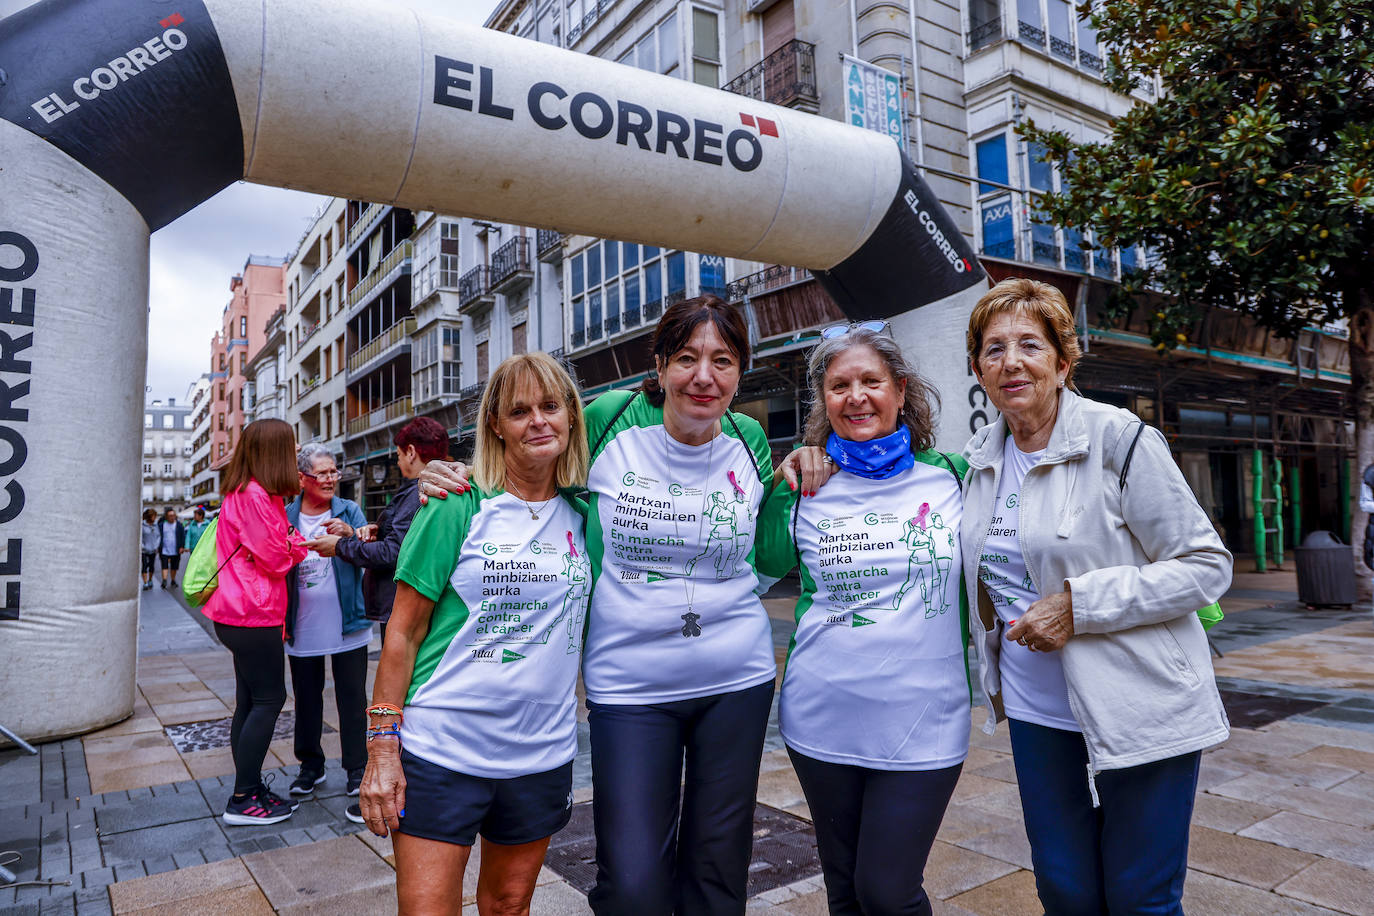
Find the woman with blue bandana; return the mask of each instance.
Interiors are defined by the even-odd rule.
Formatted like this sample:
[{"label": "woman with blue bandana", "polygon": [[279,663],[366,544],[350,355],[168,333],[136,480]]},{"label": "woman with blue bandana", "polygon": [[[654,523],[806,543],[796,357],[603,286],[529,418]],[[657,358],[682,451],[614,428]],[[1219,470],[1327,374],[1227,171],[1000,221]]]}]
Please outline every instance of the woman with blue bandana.
[{"label": "woman with blue bandana", "polygon": [[804,436],[806,445],[822,448],[838,472],[811,496],[782,482],[762,508],[756,543],[759,573],[778,578],[800,564],[802,587],[780,698],[781,731],[813,816],[831,914],[932,913],[922,882],[923,869],[968,750],[970,695],[964,648],[967,629],[959,558],[963,458],[934,451],[933,404],[938,397],[905,358],[880,321],[826,328],[807,366],[812,405]]}]

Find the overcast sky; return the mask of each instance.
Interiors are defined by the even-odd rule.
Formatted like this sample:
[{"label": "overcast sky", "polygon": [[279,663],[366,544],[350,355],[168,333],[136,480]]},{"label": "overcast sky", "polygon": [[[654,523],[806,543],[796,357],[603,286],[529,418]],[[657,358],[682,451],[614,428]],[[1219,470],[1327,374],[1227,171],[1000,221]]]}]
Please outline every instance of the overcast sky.
[{"label": "overcast sky", "polygon": [[[152,235],[150,259],[148,398],[184,398],[190,384],[208,367],[210,338],[221,326],[222,310],[230,299],[229,279],[241,271],[248,254],[288,256],[326,197],[238,182]],[[376,0],[390,7],[400,4],[479,25],[485,21],[500,0]],[[26,0],[0,0],[0,19],[31,4]]]}]

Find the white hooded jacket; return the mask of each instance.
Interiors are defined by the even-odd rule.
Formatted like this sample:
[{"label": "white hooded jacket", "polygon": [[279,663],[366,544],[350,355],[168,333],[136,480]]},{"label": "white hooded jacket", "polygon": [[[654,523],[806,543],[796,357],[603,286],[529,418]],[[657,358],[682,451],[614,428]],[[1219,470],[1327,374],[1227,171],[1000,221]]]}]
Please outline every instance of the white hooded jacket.
[{"label": "white hooded jacket", "polygon": [[[1178,468],[1160,431],[1147,426],[1140,435],[1123,488],[1119,483],[1122,465],[1140,422],[1132,413],[1062,390],[1056,422],[1042,460],[1027,473],[1020,494],[1020,542],[1027,569],[1041,597],[1067,590],[1071,593],[1074,634],[1061,650],[1070,706],[1086,740],[1090,773],[1134,766],[1213,746],[1228,738],[1229,726],[1215,683],[1208,642],[1195,610],[1218,600],[1231,584],[1232,559]],[[978,577],[979,559],[996,503],[1007,428],[1001,417],[974,434],[965,452],[969,462],[961,537],[972,634],[980,666],[980,683],[991,711],[985,728],[990,734],[1001,714],[999,655],[1005,632]]]}]

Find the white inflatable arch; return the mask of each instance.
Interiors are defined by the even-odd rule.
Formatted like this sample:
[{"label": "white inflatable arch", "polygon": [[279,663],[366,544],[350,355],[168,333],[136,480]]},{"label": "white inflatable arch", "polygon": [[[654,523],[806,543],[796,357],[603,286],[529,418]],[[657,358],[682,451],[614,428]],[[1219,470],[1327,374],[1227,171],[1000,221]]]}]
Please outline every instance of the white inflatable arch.
[{"label": "white inflatable arch", "polygon": [[889,317],[928,304],[965,299],[984,274],[962,236],[896,144],[877,133],[549,46],[376,3],[342,0],[45,0],[0,22],[0,521],[0,723],[35,741],[86,732],[132,712],[136,653],[140,436],[146,356],[149,234],[236,180],[809,268],[849,315]]}]

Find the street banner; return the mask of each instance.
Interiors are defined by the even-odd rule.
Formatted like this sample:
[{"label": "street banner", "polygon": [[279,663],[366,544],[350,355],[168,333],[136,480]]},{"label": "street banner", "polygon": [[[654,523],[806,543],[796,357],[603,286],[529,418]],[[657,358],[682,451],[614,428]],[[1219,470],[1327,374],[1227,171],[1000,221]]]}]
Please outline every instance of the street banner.
[{"label": "street banner", "polygon": [[845,109],[847,122],[854,126],[889,136],[905,151],[907,142],[901,76],[882,67],[848,55],[842,55],[842,67],[845,90]]}]

